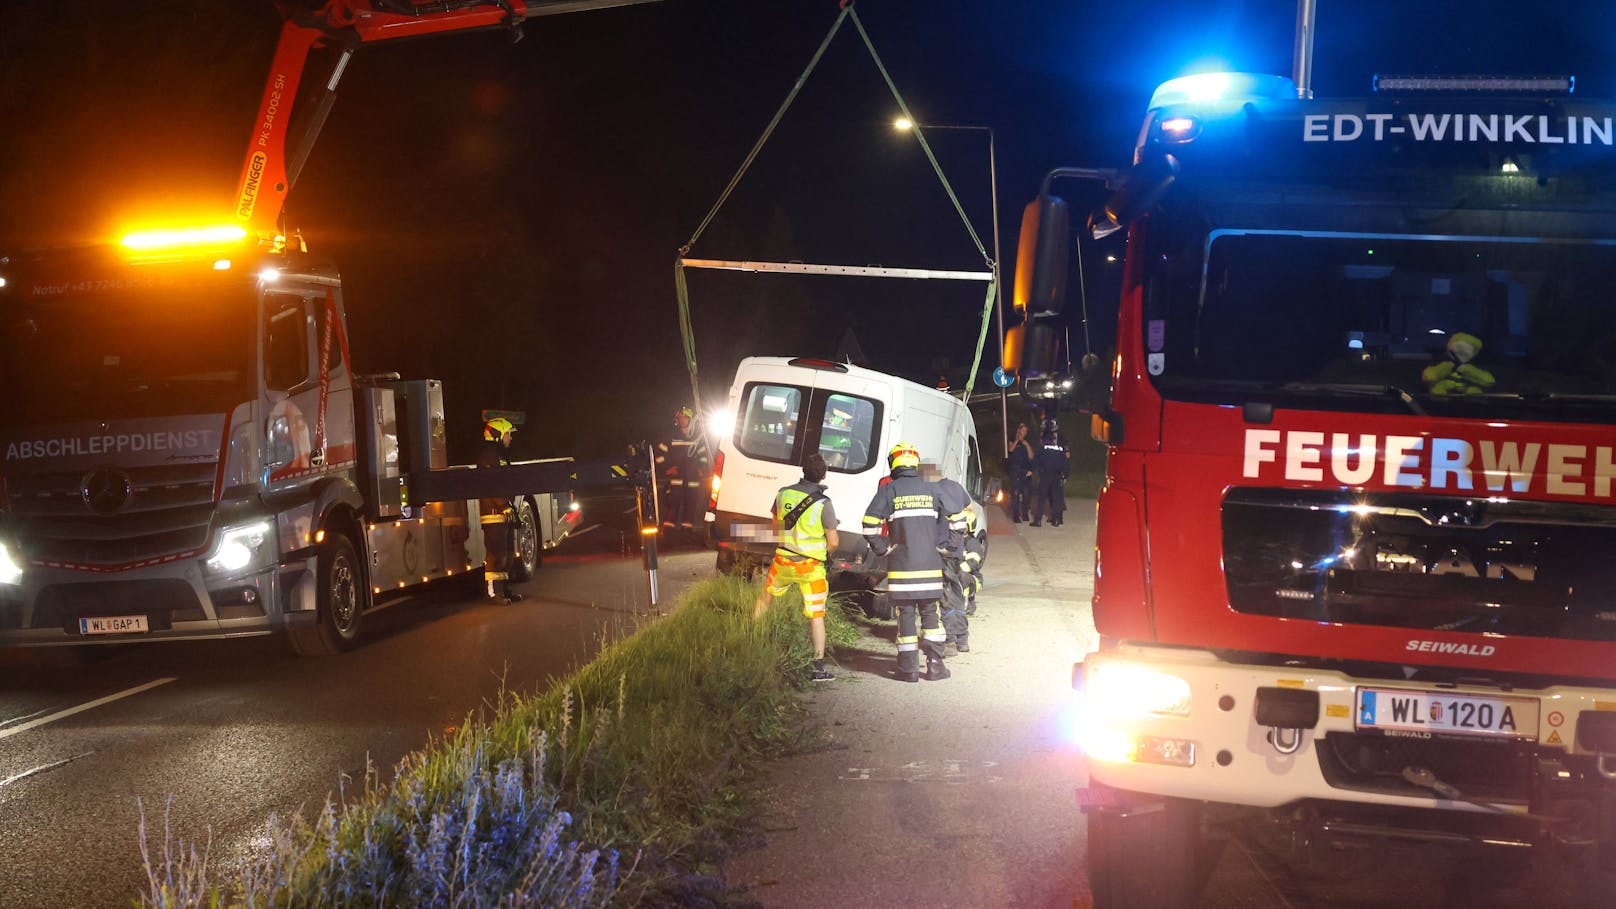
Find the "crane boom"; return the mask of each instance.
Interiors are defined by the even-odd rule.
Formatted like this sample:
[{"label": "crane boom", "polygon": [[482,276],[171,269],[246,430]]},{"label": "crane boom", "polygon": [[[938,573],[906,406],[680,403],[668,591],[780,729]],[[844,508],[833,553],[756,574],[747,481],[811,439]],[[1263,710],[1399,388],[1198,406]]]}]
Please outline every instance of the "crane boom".
[{"label": "crane boom", "polygon": [[[278,235],[285,201],[335,99],[335,89],[355,49],[363,44],[505,27],[519,40],[521,26],[528,18],[647,3],[658,0],[430,0],[327,0],[313,9],[284,2],[277,3],[283,22],[237,185],[234,219],[252,235],[266,239]],[[341,48],[296,144],[288,151],[288,134],[301,81],[313,50],[325,46]]]}]

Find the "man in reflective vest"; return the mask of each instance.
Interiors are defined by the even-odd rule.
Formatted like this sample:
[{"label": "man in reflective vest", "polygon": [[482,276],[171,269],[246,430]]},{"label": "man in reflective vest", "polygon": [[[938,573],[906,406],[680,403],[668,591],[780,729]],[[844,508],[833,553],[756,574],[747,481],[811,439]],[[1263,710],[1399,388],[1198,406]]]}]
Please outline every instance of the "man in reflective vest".
[{"label": "man in reflective vest", "polygon": [[899,442],[890,449],[888,459],[892,480],[879,487],[863,518],[863,533],[873,552],[888,556],[887,595],[898,610],[897,679],[913,683],[920,678],[918,659],[921,648],[927,655],[927,680],[945,680],[951,674],[944,664],[945,634],[939,621],[938,604],[944,590],[943,563],[937,545],[946,529],[945,514],[936,485],[919,475],[920,453],[911,443]]},{"label": "man in reflective vest", "polygon": [[829,681],[835,677],[824,667],[825,637],[824,614],[828,593],[825,565],[829,553],[835,550],[839,543],[834,510],[822,484],[828,469],[824,457],[815,451],[804,460],[802,480],[777,492],[773,507],[774,527],[778,541],[766,583],[754,606],[754,620],[761,616],[774,598],[784,594],[794,584],[801,593],[804,616],[808,618],[814,657],[812,680]]},{"label": "man in reflective vest", "polygon": [[[484,497],[479,500],[480,523],[485,547],[485,579],[488,601],[502,604],[512,604],[524,598],[509,589],[509,573],[515,542],[511,527],[514,512],[512,500],[502,497]],[[483,445],[475,462],[478,467],[498,467],[508,463],[504,456],[511,443],[515,426],[506,418],[494,418],[485,423]]]}]

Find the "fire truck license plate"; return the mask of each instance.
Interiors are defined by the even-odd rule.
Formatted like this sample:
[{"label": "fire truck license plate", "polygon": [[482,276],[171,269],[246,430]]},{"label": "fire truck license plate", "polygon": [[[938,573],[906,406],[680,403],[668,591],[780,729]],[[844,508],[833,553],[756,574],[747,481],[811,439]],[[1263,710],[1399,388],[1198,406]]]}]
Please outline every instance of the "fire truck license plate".
[{"label": "fire truck license plate", "polygon": [[1538,733],[1539,703],[1533,698],[1501,697],[1453,692],[1368,688],[1359,688],[1357,696],[1356,728],[1455,735],[1516,738],[1535,741]]},{"label": "fire truck license plate", "polygon": [[133,615],[132,616],[88,617],[80,619],[80,633],[85,635],[100,634],[113,634],[143,632],[149,631],[147,615]]}]

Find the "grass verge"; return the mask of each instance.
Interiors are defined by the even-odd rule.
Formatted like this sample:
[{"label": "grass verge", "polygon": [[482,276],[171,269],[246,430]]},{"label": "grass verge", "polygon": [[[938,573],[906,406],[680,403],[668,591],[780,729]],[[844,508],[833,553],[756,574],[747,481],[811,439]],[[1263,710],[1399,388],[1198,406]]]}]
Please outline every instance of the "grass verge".
[{"label": "grass verge", "polygon": [[[607,647],[588,665],[538,696],[507,694],[456,731],[402,761],[388,779],[369,770],[357,793],[326,805],[315,818],[268,819],[268,846],[241,867],[225,868],[165,826],[155,850],[143,822],[140,834],[149,887],[134,898],[141,907],[649,906],[730,905],[733,897],[714,872],[723,855],[744,835],[762,795],[761,764],[803,743],[802,700],[811,655],[796,593],[781,598],[760,622],[749,618],[758,586],[731,576],[702,581],[686,591],[674,613]],[[826,618],[831,647],[851,644],[859,636],[853,621],[833,605]]]}]

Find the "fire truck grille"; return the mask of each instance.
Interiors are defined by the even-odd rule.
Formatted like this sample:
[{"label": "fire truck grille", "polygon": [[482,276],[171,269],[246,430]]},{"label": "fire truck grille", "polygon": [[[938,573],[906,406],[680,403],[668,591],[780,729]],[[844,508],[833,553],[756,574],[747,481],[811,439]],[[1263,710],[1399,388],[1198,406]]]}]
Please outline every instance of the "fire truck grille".
[{"label": "fire truck grille", "polygon": [[137,614],[147,615],[150,629],[154,631],[168,630],[174,621],[197,621],[207,618],[190,584],[178,579],[133,580],[91,584],[59,584],[46,586],[38,596],[31,624],[33,628],[60,628],[75,635],[79,630],[78,620],[84,617]]},{"label": "fire truck grille", "polygon": [[217,462],[164,465],[124,470],[102,469],[96,471],[6,476],[6,491],[10,506],[9,521],[26,544],[24,555],[34,562],[121,566],[193,551],[205,545],[214,506]]},{"label": "fire truck grille", "polygon": [[1453,786],[1468,797],[1486,801],[1524,803],[1530,801],[1536,745],[1521,742],[1389,736],[1380,734],[1334,732],[1323,736],[1316,748],[1321,771],[1328,783],[1336,788],[1397,795],[1428,796],[1431,791],[1404,780],[1403,769],[1410,766],[1430,770],[1438,780]]},{"label": "fire truck grille", "polygon": [[1616,642],[1616,507],[1517,501],[1504,502],[1413,494],[1356,494],[1286,490],[1232,489],[1225,498],[1222,514],[1224,565],[1231,608],[1246,613],[1338,623]]}]

